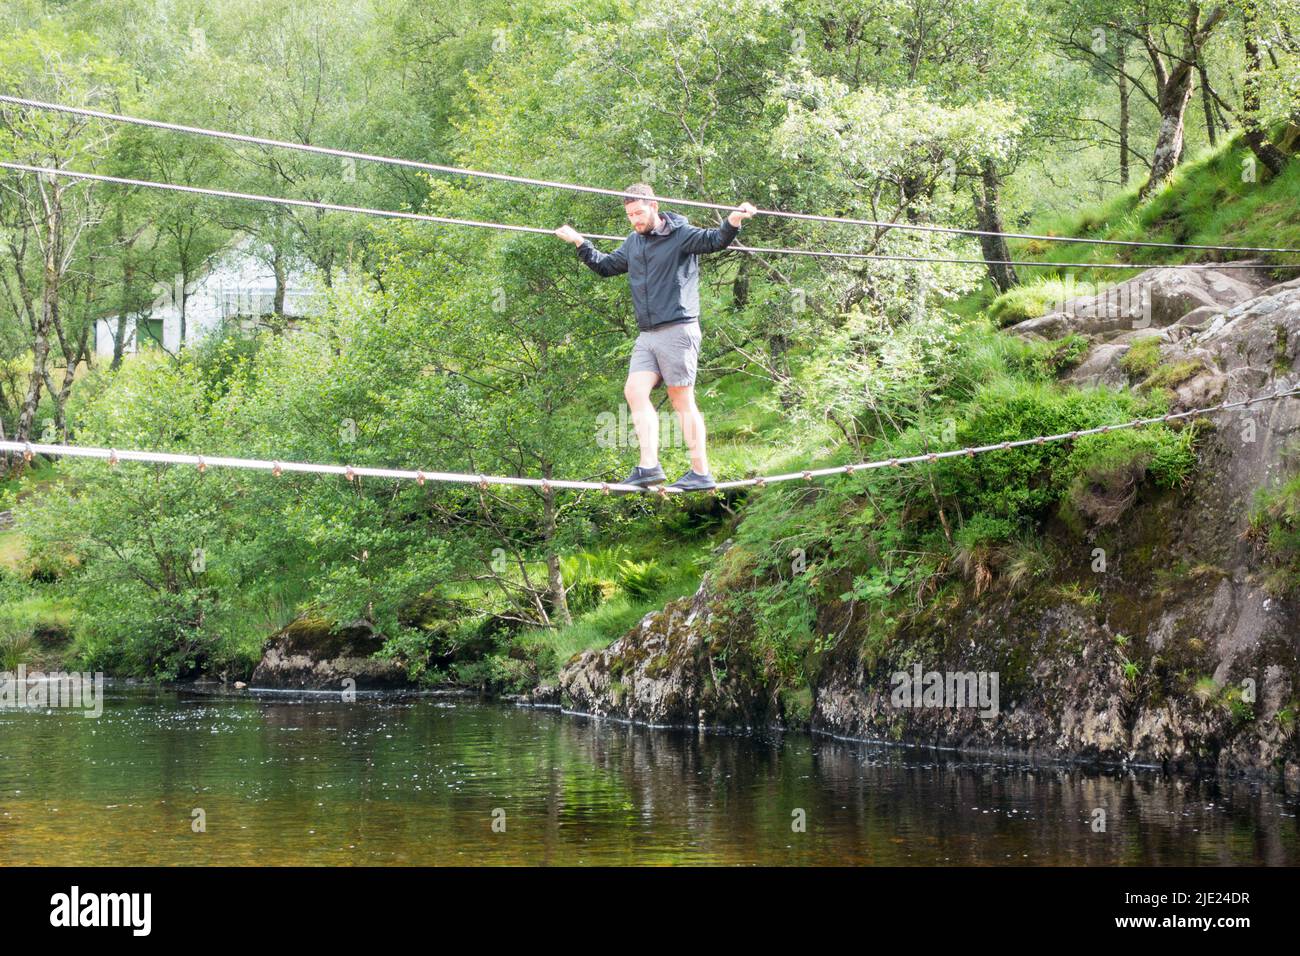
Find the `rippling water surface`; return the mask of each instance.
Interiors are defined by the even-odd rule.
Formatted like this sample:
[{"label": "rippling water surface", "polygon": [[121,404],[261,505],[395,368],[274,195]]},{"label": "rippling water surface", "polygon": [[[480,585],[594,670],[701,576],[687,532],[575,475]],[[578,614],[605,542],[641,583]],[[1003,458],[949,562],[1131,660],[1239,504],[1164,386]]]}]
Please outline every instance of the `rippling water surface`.
[{"label": "rippling water surface", "polygon": [[[110,686],[98,720],[67,710],[0,710],[0,864],[819,864],[1296,864],[1300,858],[1297,798],[1266,783],[1168,778],[1149,771],[1111,774],[944,756],[796,734],[770,738],[644,729],[606,721],[454,698],[368,699],[343,704],[337,697],[269,695],[211,696],[180,690]],[[1097,808],[1106,811],[1106,832],[1092,832]],[[199,809],[207,832],[193,832]]]}]

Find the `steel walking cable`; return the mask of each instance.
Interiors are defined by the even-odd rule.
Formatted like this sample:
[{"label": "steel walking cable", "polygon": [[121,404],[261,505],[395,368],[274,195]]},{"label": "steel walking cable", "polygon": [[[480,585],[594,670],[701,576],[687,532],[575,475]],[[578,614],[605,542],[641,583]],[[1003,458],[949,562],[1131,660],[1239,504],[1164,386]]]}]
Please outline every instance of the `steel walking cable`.
[{"label": "steel walking cable", "polygon": [[[410,220],[539,234],[554,235],[554,230],[549,228],[445,217],[427,214],[247,193],[204,187],[159,182],[3,161],[0,168],[39,175],[47,175],[247,201]],[[1251,262],[1144,264],[965,259],[888,254],[862,253],[747,246],[733,243],[726,250],[773,255],[790,255],[876,261],[887,261],[985,266],[996,265],[1055,268],[1144,270],[1154,268],[1191,269],[1300,269],[1300,264],[1278,264]],[[621,242],[625,236],[583,233],[586,238]]]},{"label": "steel walking cable", "polygon": [[[552,489],[599,490],[607,494],[617,490],[666,496],[692,493],[660,487],[650,489],[621,483],[544,479],[476,474],[240,458],[12,441],[0,441],[0,450],[21,452],[28,462],[36,454],[107,459],[110,465],[125,461],[196,465],[202,474],[209,467],[227,467],[270,471],[276,478],[287,472],[343,475],[351,481],[359,477],[373,477],[448,483],[473,484],[485,490],[491,484],[537,487],[546,492]],[[993,451],[1064,440],[1208,414],[1239,406],[1245,407],[1300,394],[1300,385],[1272,394],[1173,413],[1056,434],[889,459],[720,482],[710,492],[749,486],[759,487],[793,480],[811,481],[816,478],[964,456],[969,457]]]},{"label": "steel walking cable", "polygon": [[[385,156],[222,131],[0,94],[0,101],[14,105],[163,130],[203,136],[268,147],[289,149],[336,157],[535,186],[619,197],[640,198],[622,191]],[[759,208],[756,214],[789,219],[936,233],[976,236],[997,236],[1009,239],[1207,251],[1300,254],[1300,249],[1174,243],[1031,234],[841,217]],[[735,206],[699,200],[664,197],[655,197],[661,203],[731,211]],[[989,264],[1016,264],[995,262]]]}]

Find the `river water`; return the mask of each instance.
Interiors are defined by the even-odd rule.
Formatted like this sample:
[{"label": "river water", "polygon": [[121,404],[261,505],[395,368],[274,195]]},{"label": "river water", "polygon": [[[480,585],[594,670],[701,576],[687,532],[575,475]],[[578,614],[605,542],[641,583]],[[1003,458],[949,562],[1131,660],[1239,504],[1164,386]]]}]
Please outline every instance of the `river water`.
[{"label": "river water", "polygon": [[1300,801],[1265,781],[1171,778],[1146,769],[1111,773],[946,755],[800,734],[766,737],[647,729],[544,710],[446,697],[339,699],[338,695],[208,695],[185,690],[109,684],[101,717],[91,719],[74,710],[0,709],[0,865],[199,864],[821,864],[876,865],[1069,864],[1295,864],[1300,861]]}]

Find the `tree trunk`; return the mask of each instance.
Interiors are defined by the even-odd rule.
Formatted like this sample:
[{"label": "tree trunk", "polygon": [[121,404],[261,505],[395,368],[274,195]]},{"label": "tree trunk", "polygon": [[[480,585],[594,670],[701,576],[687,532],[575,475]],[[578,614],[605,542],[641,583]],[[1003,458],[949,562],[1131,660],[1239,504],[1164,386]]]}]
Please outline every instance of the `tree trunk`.
[{"label": "tree trunk", "polygon": [[1202,99],[1202,103],[1209,145],[1213,148],[1217,146],[1216,126],[1209,82],[1207,72],[1203,64],[1198,64],[1198,73],[1200,80]]},{"label": "tree trunk", "polygon": [[1126,42],[1121,40],[1118,45],[1117,55],[1119,94],[1119,140],[1120,162],[1120,186],[1127,186],[1130,178],[1129,134],[1130,124],[1130,92],[1128,79],[1124,72],[1126,68]]},{"label": "tree trunk", "polygon": [[1262,65],[1262,58],[1255,33],[1256,19],[1253,9],[1247,13],[1245,27],[1245,47],[1247,59],[1243,88],[1243,103],[1241,115],[1244,138],[1258,161],[1274,176],[1280,175],[1288,158],[1268,139],[1267,132],[1259,125],[1258,112],[1260,105],[1258,84]]},{"label": "tree trunk", "polygon": [[[552,612],[551,616],[565,626],[571,625],[573,621],[567,602],[558,553],[554,549],[557,526],[556,490],[549,487],[542,490],[544,513],[543,535],[548,549],[546,559],[548,574],[548,597]],[[545,478],[551,478],[552,469],[549,462],[544,466],[543,473]]]},{"label": "tree trunk", "polygon": [[61,198],[57,189],[51,189],[52,198],[47,208],[46,223],[47,240],[45,244],[41,317],[35,332],[33,346],[33,364],[27,393],[16,431],[16,441],[29,441],[37,409],[49,351],[49,331],[58,318],[60,269]]},{"label": "tree trunk", "polygon": [[[179,292],[178,312],[179,322],[177,349],[178,354],[185,346],[187,339],[187,305],[190,292],[190,277],[188,268],[183,267],[181,273],[181,280]],[[164,331],[163,339],[167,338]]]},{"label": "tree trunk", "polygon": [[125,235],[122,210],[119,205],[117,220],[118,241],[123,246],[121,297],[117,325],[114,331],[113,357],[110,366],[111,371],[120,368],[123,354],[128,314],[133,303],[133,288],[135,272],[135,265],[132,255],[132,247],[135,240],[128,241]]},{"label": "tree trunk", "polygon": [[925,178],[922,174],[903,175],[900,185],[901,196],[905,218],[910,223],[916,223],[920,221],[920,213],[915,203],[926,195]]},{"label": "tree trunk", "polygon": [[75,379],[75,371],[81,362],[86,361],[89,344],[89,333],[91,326],[89,322],[83,325],[74,355],[68,356],[68,363],[62,383],[56,392],[51,382],[47,381],[47,389],[55,399],[55,429],[63,443],[67,443],[69,439],[65,410]]},{"label": "tree trunk", "polygon": [[110,369],[115,370],[120,367],[124,352],[129,305],[131,300],[128,290],[132,280],[130,274],[133,267],[129,265],[124,265],[123,290],[121,301],[121,305],[114,330],[113,355],[110,365]]},{"label": "tree trunk", "polygon": [[769,365],[778,388],[779,399],[783,409],[790,409],[794,407],[798,397],[794,388],[789,363],[788,354],[790,346],[790,337],[789,333],[791,320],[779,298],[772,305],[773,320],[770,324],[766,334],[769,356]]},{"label": "tree trunk", "polygon": [[[979,229],[985,232],[1002,233],[1004,229],[1000,213],[1000,180],[994,160],[987,159],[982,162],[980,181],[972,186],[972,190]],[[1018,277],[1013,267],[1006,262],[1011,258],[1004,235],[981,235],[979,238],[983,255],[986,261],[990,279],[999,293],[1005,292],[1019,284]]]},{"label": "tree trunk", "polygon": [[1182,157],[1185,131],[1185,111],[1192,92],[1192,73],[1190,69],[1180,67],[1175,69],[1173,76],[1161,91],[1158,98],[1161,116],[1150,177],[1140,192],[1140,196],[1145,197],[1166,181]]},{"label": "tree trunk", "polygon": [[282,253],[277,249],[274,254],[273,267],[275,281],[274,302],[273,311],[276,316],[283,319],[287,280]]},{"label": "tree trunk", "polygon": [[735,311],[742,311],[748,303],[750,286],[749,267],[749,260],[745,257],[741,258],[733,284],[733,306]]},{"label": "tree trunk", "polygon": [[1184,33],[1184,49],[1181,56],[1174,59],[1168,67],[1148,28],[1145,44],[1155,73],[1160,121],[1150,176],[1138,195],[1144,199],[1167,180],[1182,157],[1184,146],[1185,112],[1193,91],[1193,70],[1199,61],[1201,47],[1224,15],[1224,7],[1216,7],[1206,18],[1203,24],[1199,22],[1199,5],[1194,2],[1189,5],[1189,17]]}]

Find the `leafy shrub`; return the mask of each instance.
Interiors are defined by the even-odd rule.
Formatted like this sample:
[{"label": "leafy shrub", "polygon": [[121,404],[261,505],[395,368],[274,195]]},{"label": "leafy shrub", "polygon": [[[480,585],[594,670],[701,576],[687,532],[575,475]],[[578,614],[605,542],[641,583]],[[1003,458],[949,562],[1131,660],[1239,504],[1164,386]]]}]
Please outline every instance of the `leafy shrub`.
[{"label": "leafy shrub", "polygon": [[531,659],[522,660],[499,654],[492,654],[479,661],[456,665],[452,671],[458,683],[487,692],[521,693],[536,685],[538,677],[538,666],[536,661]]},{"label": "leafy shrub", "polygon": [[640,562],[625,560],[619,563],[617,581],[622,590],[634,599],[641,600],[653,596],[665,583],[667,575],[657,561],[650,559]]},{"label": "leafy shrub", "polygon": [[[994,383],[980,390],[956,425],[959,446],[997,444],[1004,441],[1067,433],[1153,413],[1154,405],[1141,402],[1130,394],[1101,389],[1063,392],[1050,384],[1008,380]],[[964,509],[1016,522],[1025,528],[1042,518],[1068,488],[1079,466],[1071,464],[1071,443],[1061,440],[945,460],[934,472],[946,496],[962,501]]]},{"label": "leafy shrub", "polygon": [[575,616],[584,614],[600,606],[617,589],[615,582],[592,578],[586,578],[575,583],[567,589],[566,597],[570,613]]},{"label": "leafy shrub", "polygon": [[1177,433],[1164,429],[1154,430],[1130,430],[1085,436],[1080,439],[1066,466],[1074,475],[1062,499],[1062,517],[1077,530],[1087,521],[1099,526],[1113,524],[1135,501],[1139,485],[1149,476],[1156,487],[1171,488],[1183,482],[1195,468],[1195,455],[1192,449],[1194,430],[1186,429]]},{"label": "leafy shrub", "polygon": [[1090,348],[1090,343],[1087,337],[1076,333],[1072,333],[1058,340],[1047,343],[1040,358],[1040,368],[1049,376],[1054,377],[1063,371],[1077,366],[1087,354]]}]

